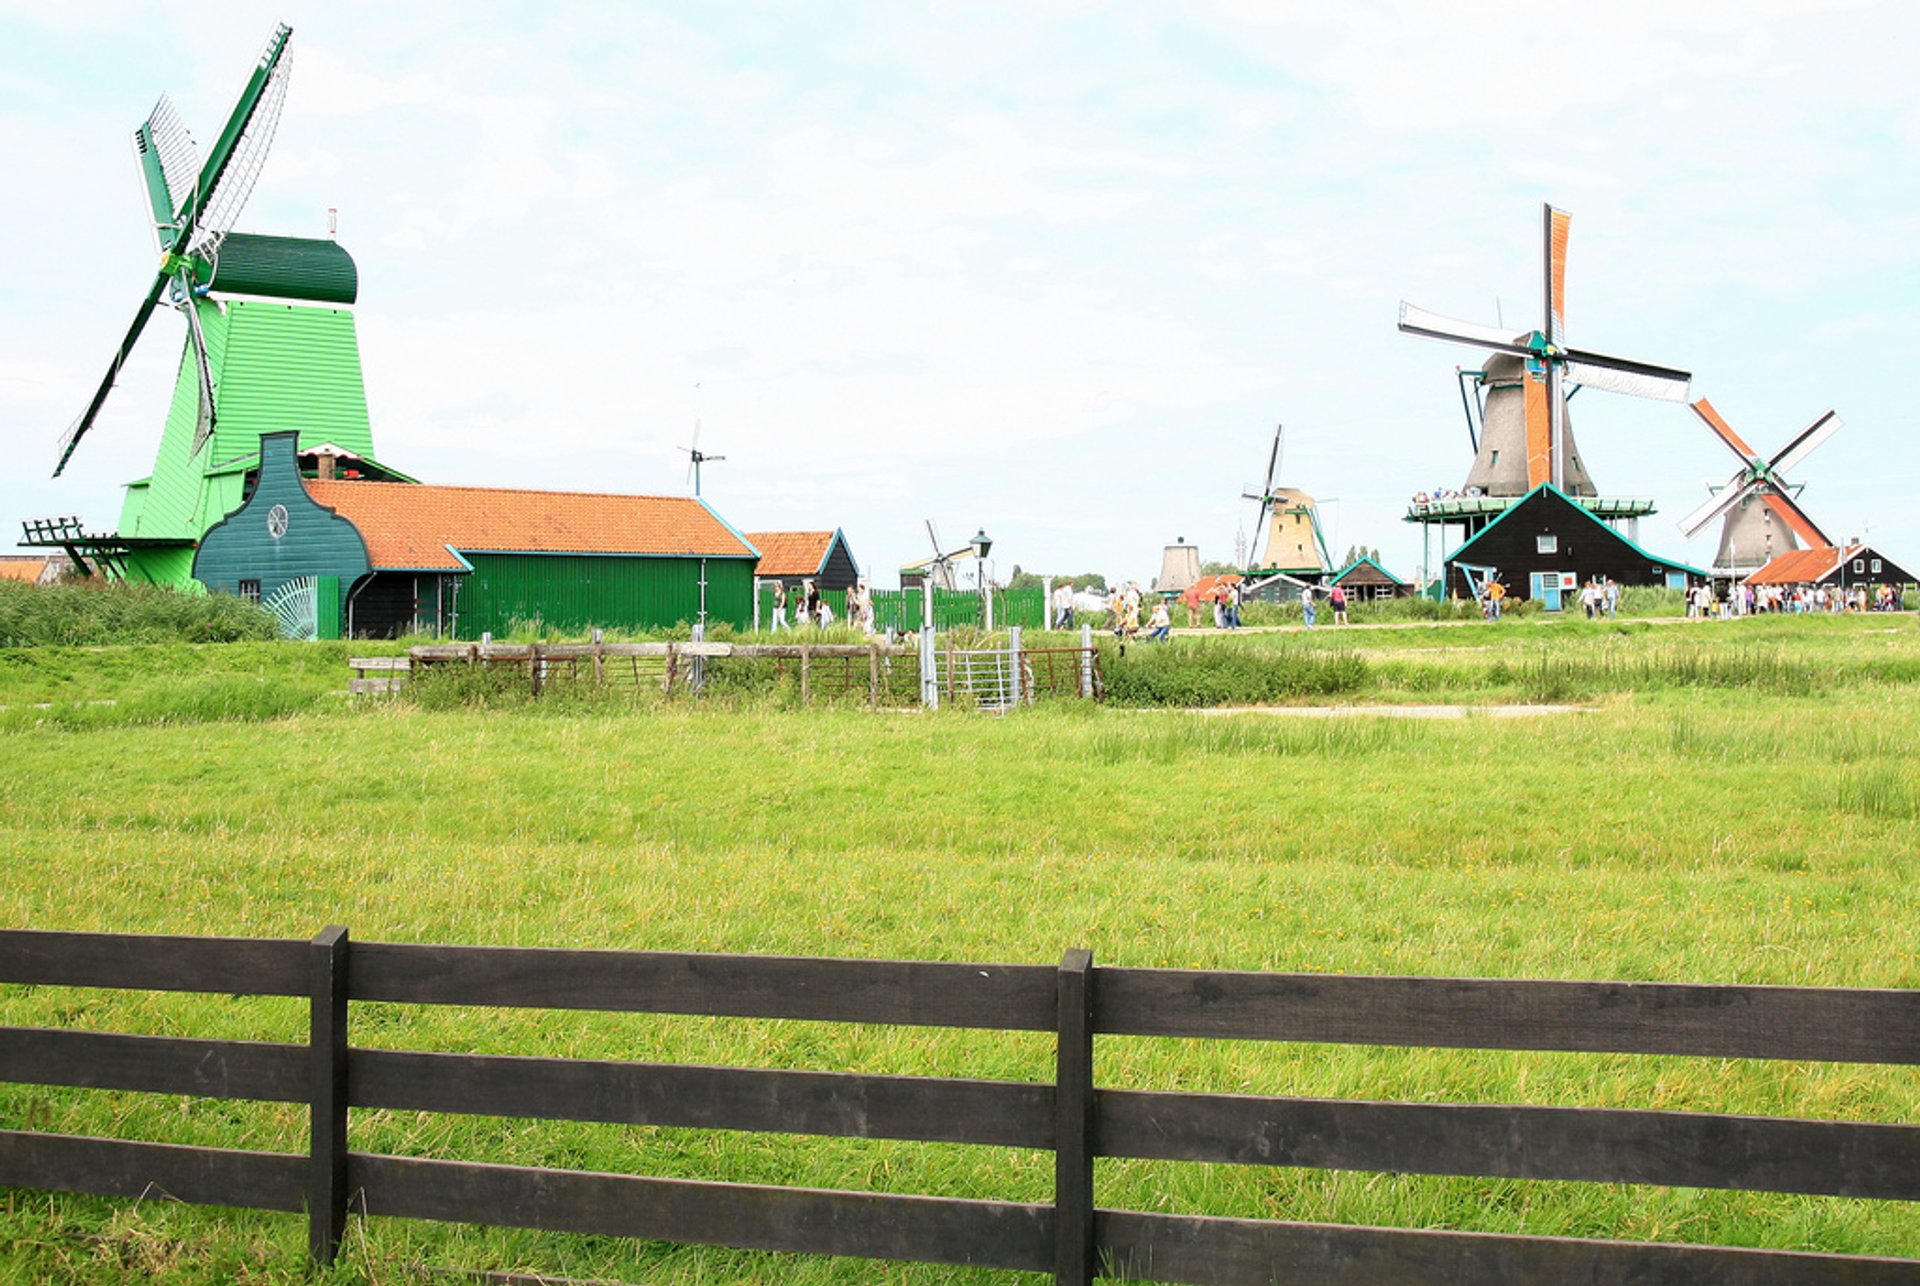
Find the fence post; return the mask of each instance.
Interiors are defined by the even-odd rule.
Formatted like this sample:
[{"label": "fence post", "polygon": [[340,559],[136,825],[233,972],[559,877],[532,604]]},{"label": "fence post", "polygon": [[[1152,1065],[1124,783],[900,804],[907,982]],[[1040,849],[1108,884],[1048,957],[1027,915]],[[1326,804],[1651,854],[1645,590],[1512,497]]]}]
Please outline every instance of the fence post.
[{"label": "fence post", "polygon": [[348,929],[331,925],[316,936],[310,943],[310,1070],[311,1074],[309,1206],[310,1257],[322,1266],[334,1263],[344,1234],[347,1209],[347,1063],[348,1007],[347,970]]},{"label": "fence post", "polygon": [[592,630],[593,656],[593,675],[596,688],[602,687],[604,680],[604,660],[603,629],[596,627]]},{"label": "fence post", "polygon": [[1092,1286],[1095,1270],[1093,1167],[1093,1087],[1092,958],[1088,949],[1067,950],[1057,973],[1058,1033],[1055,1097],[1055,1278],[1056,1286]]},{"label": "fence post", "polygon": [[930,625],[922,629],[920,637],[920,680],[922,706],[927,709],[937,709],[940,701],[940,695],[937,665],[937,650],[935,633]]},{"label": "fence post", "polygon": [[542,695],[544,689],[545,663],[543,644],[535,642],[530,645],[529,660],[531,695],[537,698]]},{"label": "fence post", "polygon": [[869,682],[870,708],[878,710],[880,693],[880,663],[878,643],[870,639],[868,644],[869,658]]},{"label": "fence post", "polygon": [[1011,705],[1017,706],[1024,703],[1026,699],[1022,677],[1021,661],[1022,645],[1022,626],[1012,624],[1009,628],[1010,683],[1012,698]]},{"label": "fence post", "polygon": [[1081,627],[1080,681],[1081,697],[1090,699],[1094,696],[1092,674],[1093,660],[1091,626],[1084,623]]}]

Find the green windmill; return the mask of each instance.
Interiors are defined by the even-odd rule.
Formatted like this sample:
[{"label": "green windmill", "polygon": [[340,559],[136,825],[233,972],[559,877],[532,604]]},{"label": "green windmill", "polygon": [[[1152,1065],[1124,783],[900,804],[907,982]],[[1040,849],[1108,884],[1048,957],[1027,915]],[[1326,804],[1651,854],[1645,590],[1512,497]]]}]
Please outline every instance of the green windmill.
[{"label": "green windmill", "polygon": [[65,469],[82,437],[92,428],[131,351],[163,299],[184,317],[187,331],[174,392],[151,476],[129,483],[117,534],[89,536],[74,518],[27,522],[25,544],[64,547],[83,567],[93,564],[127,578],[179,584],[189,581],[194,544],[206,529],[240,504],[249,472],[257,467],[261,433],[297,429],[302,452],[331,445],[319,458],[325,472],[344,462],[388,478],[398,476],[373,464],[371,434],[353,314],[358,275],[351,256],[333,240],[250,235],[231,231],[264,164],[284,102],[290,70],[290,28],[282,23],[270,36],[235,106],[203,162],[166,95],[132,136],[160,256],[158,271],[92,399],[63,437],[55,477]]}]

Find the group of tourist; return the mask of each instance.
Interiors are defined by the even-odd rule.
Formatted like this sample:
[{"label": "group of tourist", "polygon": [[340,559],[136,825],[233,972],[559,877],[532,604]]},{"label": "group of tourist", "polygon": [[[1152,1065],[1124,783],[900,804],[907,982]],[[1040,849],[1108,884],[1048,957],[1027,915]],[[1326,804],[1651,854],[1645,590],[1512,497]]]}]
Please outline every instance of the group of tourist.
[{"label": "group of tourist", "polygon": [[1688,590],[1688,619],[1722,619],[1772,613],[1901,611],[1898,589],[1888,583],[1872,587],[1858,585],[1851,588],[1808,585],[1797,586],[1732,584],[1723,595],[1711,584],[1701,584]]},{"label": "group of tourist", "polygon": [[[771,630],[775,632],[809,626],[824,629],[832,625],[836,619],[834,611],[813,579],[806,579],[789,594],[784,581],[773,582]],[[871,591],[863,579],[847,590],[845,597],[847,624],[870,635],[874,633],[874,610]],[[790,623],[788,613],[790,601],[793,613]]]},{"label": "group of tourist", "polygon": [[1197,582],[1186,589],[1181,598],[1186,610],[1188,628],[1199,628],[1202,621],[1203,607],[1211,607],[1214,629],[1228,630],[1242,628],[1241,614],[1245,599],[1243,582],[1237,579],[1232,581],[1218,581],[1204,594]]},{"label": "group of tourist", "polygon": [[1483,494],[1479,486],[1469,486],[1463,490],[1450,488],[1438,488],[1416,492],[1412,498],[1413,505],[1417,510],[1433,503],[1452,500],[1478,498]]},{"label": "group of tourist", "polygon": [[1616,619],[1621,593],[1620,585],[1610,578],[1590,578],[1582,587],[1579,593],[1579,601],[1587,619],[1594,620],[1603,615],[1609,620]]}]

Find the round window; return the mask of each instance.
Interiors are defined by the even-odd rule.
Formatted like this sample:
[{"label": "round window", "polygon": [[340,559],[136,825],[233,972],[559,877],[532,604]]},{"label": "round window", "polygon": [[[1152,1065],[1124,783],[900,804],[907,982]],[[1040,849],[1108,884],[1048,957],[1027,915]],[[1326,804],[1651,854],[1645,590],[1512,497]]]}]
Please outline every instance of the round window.
[{"label": "round window", "polygon": [[269,511],[267,517],[267,531],[271,538],[278,540],[284,536],[288,528],[289,514],[285,506],[276,504]]}]

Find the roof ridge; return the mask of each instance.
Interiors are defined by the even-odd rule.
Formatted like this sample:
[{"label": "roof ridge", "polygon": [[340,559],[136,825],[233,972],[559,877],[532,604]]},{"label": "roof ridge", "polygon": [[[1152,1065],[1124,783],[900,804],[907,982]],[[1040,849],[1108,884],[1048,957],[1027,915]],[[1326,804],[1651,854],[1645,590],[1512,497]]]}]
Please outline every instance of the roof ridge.
[{"label": "roof ridge", "polygon": [[356,487],[404,487],[415,493],[422,490],[476,492],[492,494],[545,495],[678,502],[692,504],[697,503],[696,497],[623,492],[614,492],[548,488],[483,486],[464,484],[391,482],[362,479],[336,479],[304,479],[308,485],[348,485]]}]

